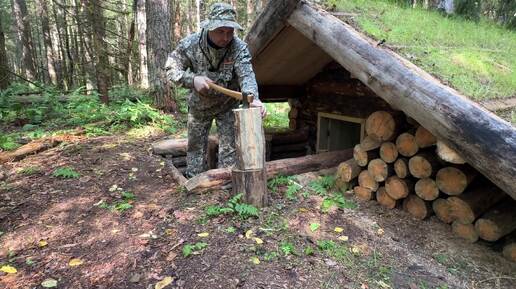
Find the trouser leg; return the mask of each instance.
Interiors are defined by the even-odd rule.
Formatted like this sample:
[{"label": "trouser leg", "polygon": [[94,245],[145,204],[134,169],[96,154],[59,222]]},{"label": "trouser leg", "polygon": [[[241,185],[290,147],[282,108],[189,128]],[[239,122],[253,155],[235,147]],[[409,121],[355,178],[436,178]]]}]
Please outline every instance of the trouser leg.
[{"label": "trouser leg", "polygon": [[227,112],[216,115],[216,122],[218,130],[219,140],[218,163],[219,168],[223,167],[227,167],[231,166],[235,164],[235,132],[234,125],[235,121],[234,114],[232,110],[228,110]]},{"label": "trouser leg", "polygon": [[187,126],[188,132],[187,164],[187,176],[191,177],[207,170],[208,169],[207,158],[208,136],[212,122],[212,118],[203,118],[195,116],[189,113]]}]

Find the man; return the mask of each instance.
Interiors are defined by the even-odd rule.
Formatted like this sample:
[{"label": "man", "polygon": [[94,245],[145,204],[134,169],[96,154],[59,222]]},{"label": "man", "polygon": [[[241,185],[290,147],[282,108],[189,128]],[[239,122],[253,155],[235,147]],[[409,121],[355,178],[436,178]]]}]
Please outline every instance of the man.
[{"label": "man", "polygon": [[219,139],[218,167],[226,167],[235,164],[235,156],[234,115],[232,110],[238,106],[238,100],[229,97],[209,89],[208,83],[212,82],[233,90],[240,90],[244,97],[251,95],[255,98],[250,105],[261,109],[262,116],[265,116],[265,107],[258,98],[258,89],[251,63],[251,57],[246,44],[233,34],[235,29],[242,30],[241,26],[236,22],[236,12],[231,5],[223,3],[217,3],[212,6],[207,20],[201,24],[202,30],[181,40],[176,49],[169,55],[166,65],[167,77],[173,82],[188,88],[192,90],[188,100],[189,111],[188,116],[188,134],[187,167],[186,176],[191,177],[207,170],[207,157],[208,135],[214,118],[218,129]]}]

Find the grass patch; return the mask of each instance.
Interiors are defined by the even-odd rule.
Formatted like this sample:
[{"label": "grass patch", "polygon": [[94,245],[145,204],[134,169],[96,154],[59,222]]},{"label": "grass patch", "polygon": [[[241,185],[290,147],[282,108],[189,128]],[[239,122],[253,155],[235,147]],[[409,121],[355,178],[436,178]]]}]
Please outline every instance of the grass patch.
[{"label": "grass patch", "polygon": [[395,4],[391,1],[383,0],[372,1],[360,0],[328,0],[328,4],[335,5],[338,10],[358,14],[352,19],[360,29],[377,40],[385,39],[385,45],[397,51],[403,56],[430,73],[435,75],[445,82],[476,101],[497,98],[516,97],[516,33],[485,20],[477,22],[469,21],[459,17],[446,17],[436,11],[432,11]]},{"label": "grass patch", "polygon": [[265,103],[267,111],[267,115],[263,122],[264,128],[269,129],[279,130],[279,131],[283,130],[287,130],[289,127],[289,119],[288,115],[290,110],[290,105],[286,102],[281,103]]}]

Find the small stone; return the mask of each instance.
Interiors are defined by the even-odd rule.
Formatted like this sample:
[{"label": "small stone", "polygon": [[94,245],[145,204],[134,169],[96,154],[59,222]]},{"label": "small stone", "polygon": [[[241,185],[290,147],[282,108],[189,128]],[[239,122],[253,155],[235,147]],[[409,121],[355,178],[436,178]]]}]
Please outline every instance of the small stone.
[{"label": "small stone", "polygon": [[331,259],[326,259],[325,261],[326,265],[328,265],[330,267],[335,267],[337,264],[338,263]]},{"label": "small stone", "polygon": [[132,283],[138,283],[140,281],[141,277],[141,275],[137,273],[136,273],[132,275],[129,280]]}]

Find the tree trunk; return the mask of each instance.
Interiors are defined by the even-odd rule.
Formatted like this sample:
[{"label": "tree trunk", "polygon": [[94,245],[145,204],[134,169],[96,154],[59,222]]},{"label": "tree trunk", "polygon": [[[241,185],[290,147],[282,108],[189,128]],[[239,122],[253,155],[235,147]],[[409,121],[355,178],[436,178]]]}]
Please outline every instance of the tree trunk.
[{"label": "tree trunk", "polygon": [[100,95],[101,101],[104,103],[109,103],[109,97],[108,93],[110,86],[110,78],[109,63],[107,49],[107,45],[105,41],[105,20],[102,8],[101,10],[99,0],[91,0],[89,1],[83,0],[83,4],[87,7],[89,23],[93,29],[93,33],[92,35],[93,39],[95,71],[97,84],[97,89]]},{"label": "tree trunk", "polygon": [[[336,167],[339,163],[350,158],[352,153],[351,149],[350,150],[337,151],[324,153],[296,158],[285,159],[268,162],[266,164],[266,170],[268,179],[278,175],[290,175],[299,174],[311,171],[316,171],[328,168]],[[222,168],[207,171],[190,179],[185,185],[186,189],[190,192],[202,192],[212,190],[220,189],[223,185],[228,183],[231,179],[231,168]]]},{"label": "tree trunk", "polygon": [[6,89],[9,85],[9,69],[6,50],[5,43],[5,38],[3,29],[1,21],[0,22],[0,90]]},{"label": "tree trunk", "polygon": [[[247,16],[246,29],[248,30],[251,26],[255,17],[255,7],[253,3],[253,0],[247,0]],[[257,1],[259,0],[255,0]]]},{"label": "tree trunk", "polygon": [[140,87],[144,89],[149,88],[149,76],[148,67],[147,44],[146,33],[147,27],[145,6],[146,0],[137,0],[137,9],[136,18],[138,34],[138,41],[139,61],[139,69]]},{"label": "tree trunk", "polygon": [[32,39],[31,31],[30,18],[28,14],[25,0],[11,0],[13,21],[15,21],[16,34],[16,38],[20,48],[21,48],[21,55],[23,76],[28,80],[33,81],[37,79],[36,73],[36,69],[33,56],[34,56],[33,37]]},{"label": "tree trunk", "polygon": [[365,167],[372,159],[376,159],[378,156],[378,151],[376,150],[367,150],[361,145],[363,144],[356,144],[353,150],[353,157],[359,166]]},{"label": "tree trunk", "polygon": [[159,108],[165,111],[175,113],[177,112],[177,106],[172,94],[171,85],[167,78],[164,70],[164,66],[169,53],[172,51],[170,33],[170,22],[171,20],[168,2],[165,0],[153,0],[146,1],[147,37],[148,64],[151,89],[151,93],[154,99],[154,104]]},{"label": "tree trunk", "polygon": [[386,49],[372,45],[367,38],[356,32],[352,27],[336,18],[320,12],[308,4],[299,5],[289,16],[288,23],[294,28],[320,47],[353,75],[359,79],[393,107],[401,109],[409,116],[416,120],[438,138],[447,140],[452,148],[460,151],[467,162],[516,199],[516,183],[514,179],[516,172],[516,129],[502,119],[482,108],[477,104],[453,90],[443,85],[433,77]]}]

